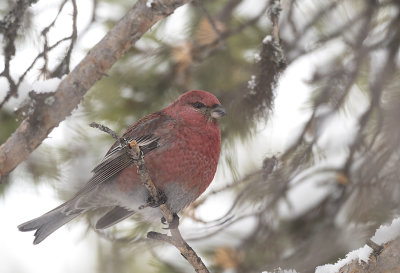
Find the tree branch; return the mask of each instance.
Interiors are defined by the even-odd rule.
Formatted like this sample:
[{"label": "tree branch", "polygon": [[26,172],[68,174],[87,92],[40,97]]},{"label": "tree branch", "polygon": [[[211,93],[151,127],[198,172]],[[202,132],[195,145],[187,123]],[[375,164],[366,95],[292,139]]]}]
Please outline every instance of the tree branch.
[{"label": "tree branch", "polygon": [[400,237],[387,243],[382,246],[378,245],[378,252],[373,248],[374,252],[370,256],[367,262],[361,262],[357,259],[354,259],[351,263],[343,265],[337,272],[340,273],[350,272],[355,273],[362,273],[385,272],[398,272],[399,266],[399,262],[398,258],[400,254]]},{"label": "tree branch", "polygon": [[124,53],[128,51],[137,40],[156,23],[173,12],[177,8],[191,0],[161,0],[153,2],[149,8],[146,0],[139,0],[133,7],[105,37],[101,40],[60,84],[52,97],[52,104],[43,104],[43,107],[35,109],[31,115],[25,119],[5,143],[0,146],[0,181],[5,177],[29,155],[32,151],[38,147],[51,131],[75,109],[86,93]]},{"label": "tree branch", "polygon": [[0,20],[0,31],[3,35],[4,41],[4,46],[3,50],[4,54],[4,68],[0,75],[5,77],[10,85],[9,90],[3,100],[0,104],[0,109],[4,103],[13,96],[17,96],[17,86],[11,75],[10,70],[10,63],[12,59],[15,54],[16,49],[14,43],[17,37],[18,30],[20,29],[25,13],[29,6],[37,2],[39,0],[18,0],[13,9],[5,16],[3,20]]}]

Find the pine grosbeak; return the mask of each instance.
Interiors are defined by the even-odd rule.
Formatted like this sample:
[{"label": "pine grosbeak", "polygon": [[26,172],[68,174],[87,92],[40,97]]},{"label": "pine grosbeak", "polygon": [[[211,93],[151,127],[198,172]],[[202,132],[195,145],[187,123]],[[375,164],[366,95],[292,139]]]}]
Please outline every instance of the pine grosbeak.
[{"label": "pine grosbeak", "polygon": [[[155,185],[166,197],[166,203],[173,213],[177,213],[186,207],[204,192],[211,182],[215,174],[220,153],[221,135],[217,120],[225,114],[225,110],[214,95],[205,91],[196,90],[184,93],[178,99],[165,109],[146,116],[137,122],[125,132],[123,136],[128,142],[135,140],[144,154],[144,162]],[[100,163],[93,170],[93,176],[86,184],[73,198],[41,216],[18,226],[20,231],[29,231],[36,230],[34,244],[38,244],[57,229],[76,217],[88,211],[103,208],[108,208],[107,212],[96,222],[96,229],[103,229],[111,226],[123,220],[136,213],[140,213],[148,220],[160,219],[162,215],[158,208],[148,207],[138,210],[140,206],[146,203],[150,196],[147,190],[141,182],[137,169],[128,158],[128,154],[117,142],[111,148]]]}]

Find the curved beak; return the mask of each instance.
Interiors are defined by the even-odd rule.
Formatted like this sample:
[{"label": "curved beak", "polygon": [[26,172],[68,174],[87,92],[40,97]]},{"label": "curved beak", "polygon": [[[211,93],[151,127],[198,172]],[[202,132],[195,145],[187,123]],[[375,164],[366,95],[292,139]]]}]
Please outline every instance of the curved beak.
[{"label": "curved beak", "polygon": [[224,107],[220,105],[218,105],[214,106],[211,110],[211,117],[217,119],[218,119],[222,117],[226,114],[226,111]]}]

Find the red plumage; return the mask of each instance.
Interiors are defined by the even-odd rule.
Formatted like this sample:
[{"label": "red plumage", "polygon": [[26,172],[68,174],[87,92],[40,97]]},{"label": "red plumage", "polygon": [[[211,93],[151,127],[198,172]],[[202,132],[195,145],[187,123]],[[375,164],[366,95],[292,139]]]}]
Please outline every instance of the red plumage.
[{"label": "red plumage", "polygon": [[[155,186],[164,193],[167,199],[167,204],[174,213],[178,213],[205,191],[213,179],[217,167],[220,151],[221,136],[217,120],[226,113],[215,96],[205,91],[197,90],[187,92],[165,109],[142,118],[126,131],[123,136],[128,140],[136,140],[144,153],[144,161]],[[137,169],[124,150],[115,143],[108,152],[103,160],[93,171],[93,176],[81,190],[70,200],[49,212],[39,217],[20,225],[19,230],[24,231],[36,230],[34,244],[39,243],[57,229],[77,216],[89,210],[108,207],[109,211],[96,222],[96,228],[106,228],[128,217],[137,212],[143,214],[145,218],[156,219],[162,216],[159,209],[149,207],[138,211],[138,207],[146,203],[149,196],[137,173]]]}]

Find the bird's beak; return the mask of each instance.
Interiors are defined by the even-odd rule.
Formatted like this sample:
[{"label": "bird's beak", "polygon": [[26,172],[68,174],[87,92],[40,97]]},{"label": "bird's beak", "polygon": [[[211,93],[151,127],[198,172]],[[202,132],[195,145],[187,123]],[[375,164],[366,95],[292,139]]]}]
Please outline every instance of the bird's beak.
[{"label": "bird's beak", "polygon": [[218,119],[222,117],[226,114],[226,111],[224,107],[220,105],[218,105],[214,106],[211,110],[211,117],[217,119]]}]

